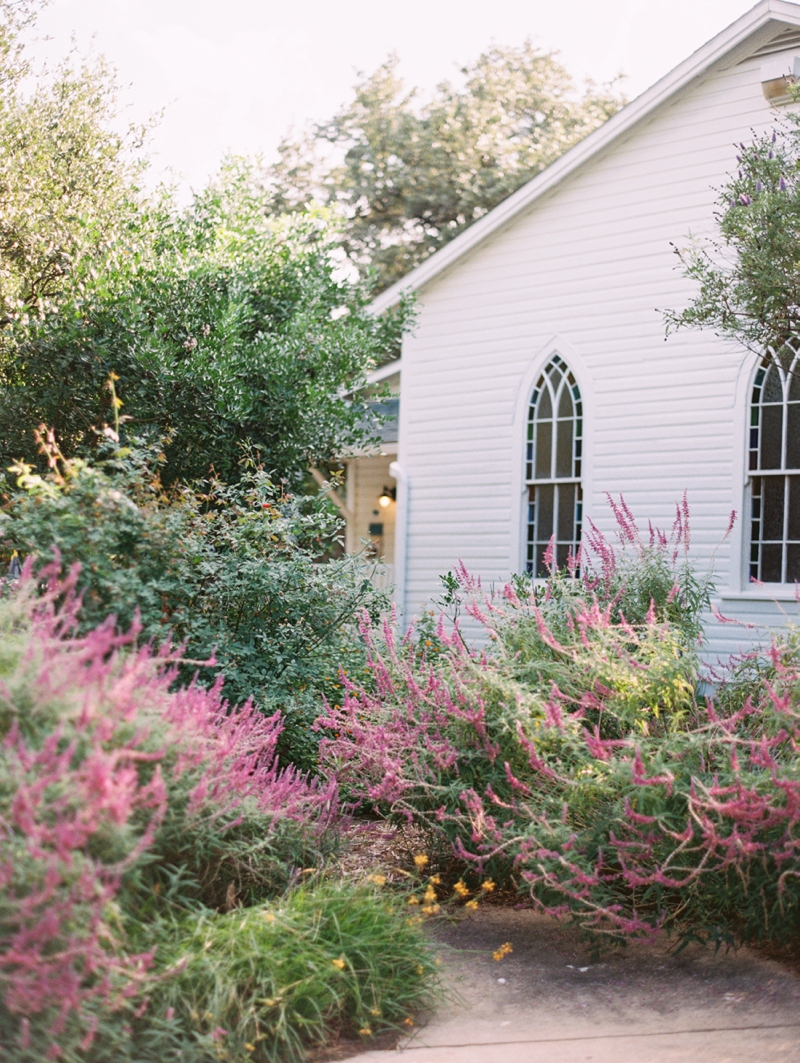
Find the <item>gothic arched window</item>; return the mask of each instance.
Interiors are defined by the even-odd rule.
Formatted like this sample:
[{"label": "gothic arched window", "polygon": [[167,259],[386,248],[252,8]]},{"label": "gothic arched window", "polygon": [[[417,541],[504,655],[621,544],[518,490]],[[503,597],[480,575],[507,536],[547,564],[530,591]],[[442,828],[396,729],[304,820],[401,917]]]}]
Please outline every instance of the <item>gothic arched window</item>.
[{"label": "gothic arched window", "polygon": [[800,578],[800,356],[791,351],[791,361],[766,358],[756,373],[752,396],[750,425],[749,460],[751,495],[750,577],[768,583],[792,583]]},{"label": "gothic arched window", "polygon": [[529,410],[526,449],[526,480],[528,499],[526,570],[536,578],[547,576],[545,554],[552,537],[555,545],[555,562],[558,567],[566,565],[570,553],[577,554],[581,536],[582,508],[581,473],[583,423],[580,391],[572,373],[562,358],[556,354],[546,366],[532,394]]}]

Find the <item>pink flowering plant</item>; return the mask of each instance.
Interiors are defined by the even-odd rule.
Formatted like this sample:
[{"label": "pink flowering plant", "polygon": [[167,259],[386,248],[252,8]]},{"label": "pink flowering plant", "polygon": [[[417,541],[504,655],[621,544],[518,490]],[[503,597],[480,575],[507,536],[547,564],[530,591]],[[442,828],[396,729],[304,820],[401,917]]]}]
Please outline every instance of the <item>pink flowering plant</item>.
[{"label": "pink flowering plant", "polygon": [[322,752],[348,793],[446,836],[462,866],[514,882],[543,910],[573,917],[589,931],[620,936],[669,932],[716,942],[790,937],[800,930],[800,828],[800,772],[798,768],[800,665],[796,641],[773,647],[764,663],[756,657],[730,674],[714,700],[698,697],[698,634],[711,583],[695,576],[688,561],[688,513],[681,505],[671,534],[641,537],[624,505],[617,505],[620,540],[615,547],[592,528],[586,554],[539,586],[523,581],[487,596],[462,568],[457,574],[463,610],[484,629],[483,648],[469,647],[459,627],[440,618],[435,632],[397,642],[389,625],[379,632],[366,628],[374,683],[368,687],[348,682],[346,699],[318,722],[326,734]]},{"label": "pink flowering plant", "polygon": [[0,604],[0,1052],[8,1059],[93,1058],[108,1034],[109,1018],[142,1019],[153,986],[163,979],[145,923],[159,917],[158,904],[171,893],[171,908],[231,906],[271,894],[309,860],[315,860],[336,816],[336,784],[310,783],[293,768],[278,768],[275,754],[281,723],[245,705],[233,712],[221,699],[220,686],[175,688],[177,658],[167,646],[156,653],[136,645],[136,628],[121,634],[110,620],[84,636],[76,634],[80,603],[75,593],[76,571],[59,581],[57,565],[38,574],[50,583],[44,593],[34,585],[29,564],[15,595]]}]

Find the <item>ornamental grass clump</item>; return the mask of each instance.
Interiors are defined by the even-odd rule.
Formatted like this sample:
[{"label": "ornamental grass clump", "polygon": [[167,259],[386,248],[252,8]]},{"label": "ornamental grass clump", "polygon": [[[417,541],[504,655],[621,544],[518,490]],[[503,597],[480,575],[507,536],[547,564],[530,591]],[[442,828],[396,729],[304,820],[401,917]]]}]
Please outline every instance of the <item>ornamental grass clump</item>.
[{"label": "ornamental grass clump", "polygon": [[343,882],[319,882],[305,885],[270,904],[187,920],[165,929],[164,962],[174,964],[177,976],[156,986],[157,1008],[187,1030],[186,1050],[197,1063],[223,1058],[276,1062],[306,1059],[308,1047],[343,1036],[367,1039],[383,1028],[412,1026],[435,1001],[438,969],[431,949],[423,943],[416,921],[403,910],[403,898],[379,888]]}]

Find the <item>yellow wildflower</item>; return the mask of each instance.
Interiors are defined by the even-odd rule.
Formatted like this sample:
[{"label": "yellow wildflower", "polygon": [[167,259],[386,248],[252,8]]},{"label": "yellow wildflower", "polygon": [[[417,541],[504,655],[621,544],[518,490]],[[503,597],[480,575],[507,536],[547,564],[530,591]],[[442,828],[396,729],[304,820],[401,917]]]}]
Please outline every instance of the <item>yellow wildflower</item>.
[{"label": "yellow wildflower", "polygon": [[424,974],[424,967],[420,964],[416,969],[416,974],[420,976]]},{"label": "yellow wildflower", "polygon": [[370,1014],[374,1016],[375,1017],[379,1017],[381,1013],[379,1008],[374,1008],[370,1010]]},{"label": "yellow wildflower", "polygon": [[474,900],[467,901],[464,907],[469,910],[477,910],[478,906],[478,901]]},{"label": "yellow wildflower", "polygon": [[513,952],[513,948],[508,941],[500,946],[493,954],[494,961],[500,961],[507,955]]},{"label": "yellow wildflower", "polygon": [[372,1031],[369,1026],[365,1026],[358,1031],[361,1036],[367,1037],[372,1035]]},{"label": "yellow wildflower", "polygon": [[340,970],[344,969],[346,965],[346,960],[342,957],[332,960],[333,966]]},{"label": "yellow wildflower", "polygon": [[424,899],[427,904],[433,904],[436,900],[436,893],[434,888],[429,885],[426,889],[424,895]]},{"label": "yellow wildflower", "polygon": [[408,900],[408,904],[411,905],[418,905],[420,902],[418,898],[416,896],[412,895]]},{"label": "yellow wildflower", "polygon": [[492,892],[495,888],[495,883],[491,879],[487,879],[481,886],[481,889],[487,892]]},{"label": "yellow wildflower", "polygon": [[455,883],[453,888],[456,893],[462,898],[468,896],[470,891],[466,886],[462,880]]},{"label": "yellow wildflower", "polygon": [[441,885],[441,879],[438,874],[429,878],[429,882],[433,885]]},{"label": "yellow wildflower", "polygon": [[404,1019],[404,1024],[409,1027],[413,1027],[414,1023],[414,1022],[413,1018],[409,1016]]},{"label": "yellow wildflower", "polygon": [[381,874],[372,874],[368,876],[367,881],[378,886],[384,886],[387,880],[385,875]]},{"label": "yellow wildflower", "polygon": [[270,924],[274,922],[276,918],[273,912],[263,912],[262,915],[263,919]]},{"label": "yellow wildflower", "polygon": [[427,904],[422,907],[421,910],[424,914],[428,915],[432,915],[437,913],[441,910],[439,904]]},{"label": "yellow wildflower", "polygon": [[429,862],[428,856],[423,853],[419,853],[414,856],[414,862],[417,868],[421,869],[425,867]]},{"label": "yellow wildflower", "polygon": [[248,1052],[254,1052],[255,1050],[255,1045],[246,1042],[245,1047]]}]

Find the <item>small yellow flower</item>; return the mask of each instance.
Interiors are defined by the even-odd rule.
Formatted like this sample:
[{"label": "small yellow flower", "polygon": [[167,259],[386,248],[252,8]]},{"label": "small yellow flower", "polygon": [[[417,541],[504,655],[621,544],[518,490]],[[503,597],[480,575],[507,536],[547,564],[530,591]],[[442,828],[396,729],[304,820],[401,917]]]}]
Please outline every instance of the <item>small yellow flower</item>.
[{"label": "small yellow flower", "polygon": [[385,875],[381,874],[372,874],[368,876],[367,881],[378,886],[382,886],[385,885],[387,880]]},{"label": "small yellow flower", "polygon": [[433,885],[441,885],[441,879],[438,874],[429,878],[429,882]]},{"label": "small yellow flower", "polygon": [[478,901],[474,900],[467,901],[464,907],[469,910],[477,910],[478,906]]},{"label": "small yellow flower", "polygon": [[453,888],[455,893],[457,893],[461,898],[468,896],[470,891],[466,886],[462,880],[455,883]]},{"label": "small yellow flower", "polygon": [[420,903],[419,898],[415,897],[417,896],[412,895],[408,900],[407,904],[412,905],[417,905]]},{"label": "small yellow flower", "polygon": [[414,1023],[414,1021],[412,1017],[406,1017],[404,1020],[404,1024],[409,1027],[413,1027]]},{"label": "small yellow flower", "polygon": [[369,1026],[365,1026],[358,1031],[361,1036],[367,1037],[372,1035],[372,1031]]},{"label": "small yellow flower", "polygon": [[262,918],[268,923],[274,923],[276,918],[273,912],[269,912],[262,913]]},{"label": "small yellow flower", "polygon": [[370,1009],[370,1014],[375,1017],[380,1017],[381,1011],[377,1008],[372,1008],[374,1009]]},{"label": "small yellow flower", "polygon": [[436,899],[436,893],[434,888],[429,885],[426,889],[424,895],[424,901],[428,904],[435,903]]},{"label": "small yellow flower", "polygon": [[421,911],[427,915],[432,915],[437,913],[441,910],[439,904],[428,904],[421,907]]},{"label": "small yellow flower", "polygon": [[331,960],[334,967],[340,970],[344,969],[346,965],[346,960],[342,957]]},{"label": "small yellow flower", "polygon": [[416,969],[416,974],[420,976],[424,975],[424,967],[420,964]]},{"label": "small yellow flower", "polygon": [[495,883],[491,879],[487,879],[481,886],[481,889],[487,892],[492,892],[495,888]]},{"label": "small yellow flower", "polygon": [[428,856],[423,853],[419,853],[414,856],[414,862],[418,869],[423,869],[429,862]]},{"label": "small yellow flower", "polygon": [[254,1052],[255,1050],[255,1045],[246,1042],[245,1047],[248,1052]]},{"label": "small yellow flower", "polygon": [[507,955],[513,952],[513,948],[508,941],[500,946],[497,950],[494,951],[493,956],[494,960],[499,962]]}]

